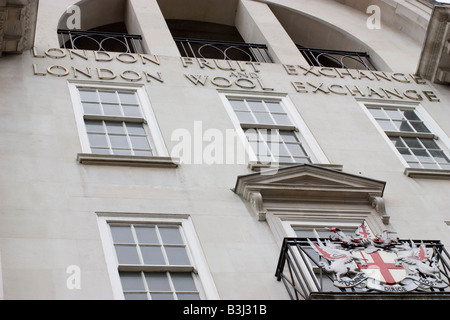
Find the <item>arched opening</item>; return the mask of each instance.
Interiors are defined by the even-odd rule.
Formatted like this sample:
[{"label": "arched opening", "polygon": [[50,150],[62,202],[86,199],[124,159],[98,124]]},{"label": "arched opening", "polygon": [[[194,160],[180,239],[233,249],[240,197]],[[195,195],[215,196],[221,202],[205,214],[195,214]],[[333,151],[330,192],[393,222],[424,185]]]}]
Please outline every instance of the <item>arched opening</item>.
[{"label": "arched opening", "polygon": [[[188,20],[168,19],[166,22],[179,50],[181,55],[188,57],[196,57],[214,59],[246,61],[261,61],[262,55],[258,53],[255,45],[247,44],[242,37],[236,27],[222,24],[207,22]],[[265,59],[270,60],[267,56]]]},{"label": "arched opening", "polygon": [[143,53],[142,43],[142,39],[139,33],[134,34],[129,32],[132,27],[128,22],[128,1],[124,0],[83,0],[69,7],[59,20],[58,27],[58,35],[61,48],[85,50],[136,53]]},{"label": "arched opening", "polygon": [[238,4],[238,0],[229,0],[225,1],[217,0],[158,0],[158,3],[165,19],[168,27],[177,45],[180,54],[185,57],[247,61],[272,62],[267,50],[267,46],[263,44],[256,44],[246,43],[241,35],[235,25],[235,17]]},{"label": "arched opening", "polygon": [[306,60],[310,65],[326,67],[357,69],[368,69],[373,70],[377,69],[374,61],[369,55],[369,47],[352,35],[327,22],[291,9],[270,3],[270,8]]}]

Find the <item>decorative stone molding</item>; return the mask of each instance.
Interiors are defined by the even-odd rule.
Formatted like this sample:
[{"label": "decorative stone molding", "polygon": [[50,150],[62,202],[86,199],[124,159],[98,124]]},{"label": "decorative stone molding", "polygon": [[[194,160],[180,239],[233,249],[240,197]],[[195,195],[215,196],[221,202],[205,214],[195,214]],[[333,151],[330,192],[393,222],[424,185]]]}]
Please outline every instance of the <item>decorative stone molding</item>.
[{"label": "decorative stone molding", "polygon": [[38,6],[38,0],[2,0],[0,3],[0,56],[4,53],[21,53],[26,50],[31,49],[33,45],[36,26]]},{"label": "decorative stone molding", "polygon": [[265,220],[269,202],[272,211],[274,205],[281,210],[285,207],[296,207],[300,210],[301,204],[317,204],[319,207],[324,204],[344,205],[350,209],[354,204],[359,207],[364,204],[369,208],[374,208],[385,225],[390,221],[386,213],[383,197],[385,182],[346,173],[336,170],[308,164],[301,164],[288,167],[283,167],[276,170],[269,170],[238,177],[234,191],[250,204],[253,211],[260,221]]},{"label": "decorative stone molding", "polygon": [[258,220],[263,221],[266,219],[266,215],[267,211],[264,209],[262,196],[260,192],[251,192],[249,195],[249,201],[251,206],[258,218]]},{"label": "decorative stone molding", "polygon": [[383,198],[378,196],[370,196],[370,200],[372,204],[372,206],[381,217],[382,221],[385,225],[388,225],[390,220],[390,216],[386,214],[385,202]]},{"label": "decorative stone molding", "polygon": [[425,41],[421,55],[417,72],[422,77],[433,82],[446,84],[450,83],[450,64],[448,45],[450,38],[450,6],[446,5],[436,5],[433,9],[427,32]]}]

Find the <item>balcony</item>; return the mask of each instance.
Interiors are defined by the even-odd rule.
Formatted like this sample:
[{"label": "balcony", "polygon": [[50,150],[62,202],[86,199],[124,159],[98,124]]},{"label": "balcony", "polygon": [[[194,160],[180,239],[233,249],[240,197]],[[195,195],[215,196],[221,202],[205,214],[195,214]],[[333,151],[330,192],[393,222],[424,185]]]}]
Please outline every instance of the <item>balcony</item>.
[{"label": "balcony", "polygon": [[[364,242],[343,244],[329,239],[310,240],[306,238],[285,238],[282,247],[275,275],[278,281],[282,281],[292,300],[349,299],[359,300],[374,299],[450,299],[450,289],[448,285],[450,280],[450,256],[440,241],[423,241],[397,240],[381,249],[382,246],[377,246],[377,250],[371,251],[366,247],[360,245]],[[338,249],[333,253],[324,253],[329,249]]]},{"label": "balcony", "polygon": [[65,49],[87,50],[113,52],[132,53],[144,53],[142,45],[142,37],[139,35],[132,35],[125,33],[117,33],[93,31],[70,30],[58,29],[57,33],[60,38],[61,47]]},{"label": "balcony", "polygon": [[371,62],[369,54],[365,52],[342,51],[336,50],[319,49],[311,48],[307,48],[297,45],[297,47],[304,57],[308,62],[312,66],[322,67],[345,68],[351,69],[370,70],[376,70],[376,69]]},{"label": "balcony", "polygon": [[174,38],[180,52],[183,57],[201,58],[212,59],[229,60],[253,62],[261,62],[272,63],[273,61],[268,52],[267,46],[262,44],[252,44],[240,42],[217,41],[213,40],[185,39],[187,38]]}]

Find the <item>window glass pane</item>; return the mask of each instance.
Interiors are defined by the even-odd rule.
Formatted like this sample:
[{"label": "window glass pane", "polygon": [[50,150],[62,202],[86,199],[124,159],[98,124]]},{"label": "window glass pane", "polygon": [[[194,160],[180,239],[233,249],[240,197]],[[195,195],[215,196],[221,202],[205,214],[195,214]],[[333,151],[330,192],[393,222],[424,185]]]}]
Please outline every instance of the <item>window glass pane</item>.
[{"label": "window glass pane", "polygon": [[164,246],[169,262],[170,265],[190,265],[190,263],[185,247],[174,247]]},{"label": "window glass pane", "polygon": [[125,134],[125,131],[122,122],[105,122],[107,129],[108,133]]},{"label": "window glass pane", "polygon": [[257,141],[259,136],[257,131],[254,129],[247,129],[246,131],[245,129],[245,134],[248,140],[251,141]]},{"label": "window glass pane", "polygon": [[105,115],[114,116],[119,116],[121,115],[121,111],[119,105],[107,104],[103,104],[103,110]]},{"label": "window glass pane", "polygon": [[113,154],[118,155],[132,155],[132,153],[130,149],[113,149]]},{"label": "window glass pane", "polygon": [[407,121],[394,121],[394,123],[398,129],[399,131],[408,132],[414,132],[414,131]]},{"label": "window glass pane", "polygon": [[141,111],[139,106],[122,106],[123,110],[125,116],[134,117],[142,117]]},{"label": "window glass pane", "polygon": [[403,156],[406,161],[417,161],[415,157],[411,154],[410,150],[406,148],[398,148],[398,150],[402,156]]},{"label": "window glass pane", "polygon": [[134,149],[150,149],[150,147],[147,137],[135,136],[130,136],[130,138],[132,145]]},{"label": "window glass pane", "polygon": [[137,98],[135,93],[129,92],[119,92],[119,98],[121,103],[124,104],[138,104]]},{"label": "window glass pane", "polygon": [[422,168],[422,167],[419,163],[415,162],[408,162],[408,165],[412,168]]},{"label": "window glass pane", "polygon": [[429,154],[428,154],[426,150],[422,149],[413,149],[412,151],[416,157],[417,157],[420,162],[428,162],[432,161],[432,159]]},{"label": "window glass pane", "polygon": [[437,164],[433,163],[422,163],[423,167],[427,169],[440,169],[440,168]]},{"label": "window glass pane", "polygon": [[123,290],[126,291],[136,291],[145,290],[145,289],[142,277],[140,272],[119,272]]},{"label": "window glass pane", "polygon": [[154,273],[145,273],[145,277],[148,285],[149,291],[171,291],[171,290],[168,278],[167,279],[167,274],[162,272],[156,272]]},{"label": "window glass pane", "polygon": [[442,151],[436,151],[433,150],[429,151],[433,157],[437,162],[446,163],[450,162],[449,161],[449,160]]},{"label": "window glass pane", "polygon": [[295,133],[294,132],[284,131],[280,131],[279,133],[281,137],[284,142],[299,142],[298,138],[297,138]]},{"label": "window glass pane", "polygon": [[403,120],[403,114],[398,110],[385,109],[385,111],[389,117],[393,120]]},{"label": "window glass pane", "polygon": [[271,142],[275,142],[276,143],[281,142],[280,138],[278,134],[277,130],[270,130],[262,129],[258,129],[260,140]]},{"label": "window glass pane", "polygon": [[290,120],[287,115],[288,114],[272,114],[273,118],[274,118],[276,123],[282,125],[290,125],[292,124]]},{"label": "window glass pane", "polygon": [[92,148],[91,149],[92,153],[97,154],[110,154],[110,150],[108,149]]},{"label": "window glass pane", "polygon": [[421,122],[411,122],[411,124],[417,132],[426,133],[430,133],[430,132],[426,126]]},{"label": "window glass pane", "polygon": [[374,118],[379,119],[388,119],[387,115],[385,114],[381,108],[368,108],[369,112],[373,115]]},{"label": "window glass pane", "polygon": [[153,153],[151,151],[135,150],[134,149],[134,154],[137,156],[153,156]]},{"label": "window glass pane", "polygon": [[172,273],[170,274],[175,290],[178,291],[197,291],[193,278],[191,273]]},{"label": "window glass pane", "polygon": [[146,133],[144,129],[142,124],[138,123],[126,123],[126,126],[129,134],[135,134],[146,135]]},{"label": "window glass pane", "polygon": [[177,293],[177,296],[178,300],[200,300],[200,298],[199,294],[193,293]]},{"label": "window glass pane", "polygon": [[174,298],[172,293],[151,293],[151,296],[152,300],[173,300]]},{"label": "window glass pane", "polygon": [[252,116],[250,112],[236,112],[236,116],[237,116],[239,121],[242,123],[255,123],[255,121]]},{"label": "window glass pane", "polygon": [[126,136],[118,135],[110,135],[110,141],[113,148],[129,148],[129,144]]},{"label": "window glass pane", "polygon": [[232,106],[233,110],[238,111],[248,111],[248,109],[243,100],[238,100],[230,99],[229,101]]},{"label": "window glass pane", "polygon": [[306,156],[306,154],[303,149],[301,145],[297,144],[286,144],[286,145],[293,156]]},{"label": "window glass pane", "polygon": [[102,134],[88,134],[89,142],[90,140],[90,145],[96,147],[108,147],[108,142],[107,144],[106,136]]},{"label": "window glass pane", "polygon": [[80,89],[79,91],[82,102],[83,101],[98,102],[99,100],[97,94],[95,90],[90,90]]},{"label": "window glass pane", "polygon": [[83,109],[85,114],[93,114],[98,115],[102,114],[100,107],[100,104],[96,103],[92,103],[84,102],[81,104],[83,105]]},{"label": "window glass pane", "polygon": [[390,139],[393,143],[395,147],[399,148],[400,147],[406,147],[402,140],[400,139],[402,138],[396,137],[391,137]]},{"label": "window glass pane", "polygon": [[414,138],[403,138],[404,141],[409,147],[414,148],[423,148],[418,139]]},{"label": "window glass pane", "polygon": [[410,110],[407,110],[403,111],[404,116],[409,120],[420,120],[419,118],[414,111]]},{"label": "window glass pane", "polygon": [[103,103],[113,103],[118,104],[119,102],[117,98],[116,92],[108,91],[99,91],[100,101]]},{"label": "window glass pane", "polygon": [[137,226],[136,225],[135,230],[139,244],[159,244],[159,241],[156,232],[156,228],[152,226]]},{"label": "window glass pane", "polygon": [[377,120],[378,124],[380,125],[383,130],[388,131],[397,131],[397,129],[390,120]]},{"label": "window glass pane", "polygon": [[445,170],[450,170],[450,164],[442,164],[441,162],[440,167]]},{"label": "window glass pane", "polygon": [[279,102],[266,102],[266,104],[271,113],[285,113],[284,109],[283,108]]},{"label": "window glass pane", "polygon": [[125,300],[148,300],[147,295],[146,293],[124,293]]},{"label": "window glass pane", "polygon": [[250,108],[253,112],[267,112],[262,102],[263,101],[248,100],[247,102]]},{"label": "window glass pane", "polygon": [[269,113],[254,113],[254,115],[257,121],[257,123],[264,124],[273,124],[273,120],[271,118]]},{"label": "window glass pane", "polygon": [[434,140],[430,139],[423,139],[423,138],[419,140],[424,144],[424,146],[428,149],[435,149],[439,150],[440,149],[438,145],[436,144]]},{"label": "window glass pane", "polygon": [[296,158],[294,159],[296,163],[311,163],[311,161],[309,157],[305,157],[303,158]]},{"label": "window glass pane", "polygon": [[132,244],[130,243],[135,243],[135,241],[133,237],[131,227],[129,226],[111,226],[111,231],[114,242],[115,243],[127,243]]},{"label": "window glass pane", "polygon": [[87,132],[104,132],[104,128],[103,123],[102,121],[85,121],[85,125],[86,125]]},{"label": "window glass pane", "polygon": [[138,256],[137,249],[135,246],[127,245],[115,245],[115,247],[119,263],[120,264],[140,264],[139,258]]},{"label": "window glass pane", "polygon": [[142,246],[140,247],[144,263],[144,264],[155,265],[164,265],[167,263],[165,263],[161,249],[161,247],[157,246]]},{"label": "window glass pane", "polygon": [[182,238],[178,227],[160,227],[159,230],[162,240],[164,244],[184,244],[183,240]]},{"label": "window glass pane", "polygon": [[288,151],[288,150],[284,144],[280,143],[278,144],[269,144],[271,150],[273,154],[283,156],[289,156],[290,154]]}]

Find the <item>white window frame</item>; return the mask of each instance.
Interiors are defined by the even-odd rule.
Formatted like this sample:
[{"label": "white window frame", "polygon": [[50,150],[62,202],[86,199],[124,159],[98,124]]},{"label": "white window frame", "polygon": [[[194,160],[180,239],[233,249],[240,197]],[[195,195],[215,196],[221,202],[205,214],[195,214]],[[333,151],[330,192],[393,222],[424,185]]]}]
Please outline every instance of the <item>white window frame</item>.
[{"label": "white window frame", "polygon": [[102,241],[104,252],[113,292],[114,299],[123,300],[124,298],[118,267],[119,265],[115,251],[109,224],[114,223],[147,224],[159,224],[181,226],[188,250],[188,254],[194,268],[192,273],[200,294],[200,299],[211,300],[218,300],[219,296],[199,242],[190,216],[183,214],[141,214],[119,213],[99,213],[97,215],[100,234]]},{"label": "white window frame", "polygon": [[[218,92],[220,97],[241,141],[244,145],[248,155],[250,164],[259,162],[248,141],[243,128],[228,99],[250,99],[273,100],[280,101],[288,116],[295,127],[294,131],[295,131],[312,163],[321,164],[331,164],[327,158],[299,113],[296,109],[293,103],[287,94],[282,94],[272,93],[268,94],[260,93],[248,93],[232,91],[220,90]],[[300,164],[292,162],[290,165]],[[263,124],[260,128],[264,128]],[[282,126],[280,126],[280,130],[282,130]]]},{"label": "white window frame", "polygon": [[[336,227],[344,229],[356,229],[360,226],[362,222],[346,221],[336,221],[332,220],[328,221],[309,221],[287,220],[282,220],[282,224],[286,233],[287,237],[298,237],[295,231],[296,228],[302,228],[309,229],[313,230],[315,228],[332,227]],[[310,239],[314,241],[316,239]]]},{"label": "white window frame", "polygon": [[372,102],[359,101],[359,103],[365,113],[391,149],[401,162],[405,168],[405,174],[412,177],[419,176],[443,176],[441,175],[450,176],[450,170],[440,169],[412,168],[400,153],[390,139],[390,137],[378,123],[368,109],[372,106],[375,107],[380,107],[406,109],[412,110],[416,113],[426,126],[436,138],[436,143],[449,158],[450,156],[449,152],[450,148],[450,139],[434,120],[428,113],[421,104],[415,103],[407,103],[403,102],[399,103],[382,101]]},{"label": "white window frame", "polygon": [[[109,85],[70,81],[68,82],[69,90],[73,104],[77,127],[81,145],[82,153],[88,154],[92,153],[86,130],[83,107],[80,100],[79,90],[84,88],[88,89],[105,90],[120,90],[133,91],[136,93],[144,119],[144,123],[148,130],[148,138],[153,148],[153,156],[147,158],[158,157],[168,157],[169,155],[162,136],[159,126],[154,113],[152,109],[150,101],[143,85],[127,85],[123,84]],[[110,155],[101,155],[105,157]],[[132,158],[137,156],[128,156]]]}]

